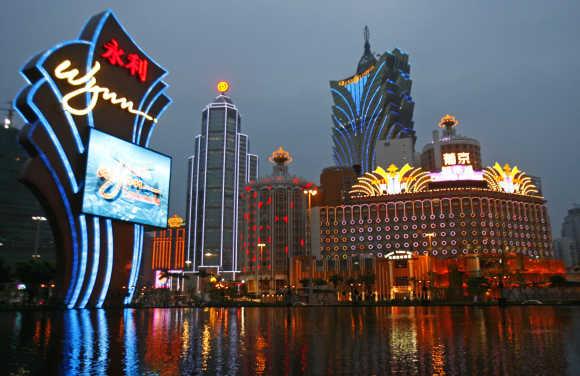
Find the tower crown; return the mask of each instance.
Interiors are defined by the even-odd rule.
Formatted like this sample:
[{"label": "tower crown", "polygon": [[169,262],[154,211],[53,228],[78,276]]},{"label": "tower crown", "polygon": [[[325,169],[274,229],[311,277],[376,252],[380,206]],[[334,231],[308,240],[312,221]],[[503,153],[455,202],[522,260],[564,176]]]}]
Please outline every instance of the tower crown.
[{"label": "tower crown", "polygon": [[277,150],[274,151],[268,159],[271,163],[278,165],[289,165],[293,161],[292,157],[289,152],[285,151],[281,145]]}]

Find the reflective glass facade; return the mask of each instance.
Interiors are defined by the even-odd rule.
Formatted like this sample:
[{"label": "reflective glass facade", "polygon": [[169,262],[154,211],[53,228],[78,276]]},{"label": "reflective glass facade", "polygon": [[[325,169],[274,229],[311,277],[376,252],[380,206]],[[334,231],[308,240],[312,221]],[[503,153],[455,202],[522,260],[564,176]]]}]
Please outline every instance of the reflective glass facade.
[{"label": "reflective glass facade", "polygon": [[221,273],[234,277],[237,270],[237,240],[236,235],[240,218],[238,212],[238,199],[240,190],[248,181],[257,179],[257,155],[253,164],[248,152],[249,146],[248,136],[240,132],[241,119],[237,108],[227,96],[221,95],[203,110],[201,133],[195,138],[194,153],[189,159],[189,184],[187,204],[188,240],[188,257],[194,270],[206,267],[217,269]]}]

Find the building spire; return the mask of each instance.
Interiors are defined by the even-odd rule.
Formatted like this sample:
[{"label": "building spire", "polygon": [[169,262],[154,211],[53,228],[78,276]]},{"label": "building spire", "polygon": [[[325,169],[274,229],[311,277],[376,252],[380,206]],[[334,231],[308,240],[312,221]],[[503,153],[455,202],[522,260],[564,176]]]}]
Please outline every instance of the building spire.
[{"label": "building spire", "polygon": [[370,42],[369,43],[370,36],[370,32],[368,26],[365,26],[363,30],[364,30],[364,51],[362,56],[357,67],[357,75],[362,73],[371,67],[376,64],[376,60],[371,51]]},{"label": "building spire", "polygon": [[364,30],[364,47],[365,55],[368,51],[370,54],[370,43],[369,41],[370,37],[370,33],[369,29],[367,25],[365,25]]}]

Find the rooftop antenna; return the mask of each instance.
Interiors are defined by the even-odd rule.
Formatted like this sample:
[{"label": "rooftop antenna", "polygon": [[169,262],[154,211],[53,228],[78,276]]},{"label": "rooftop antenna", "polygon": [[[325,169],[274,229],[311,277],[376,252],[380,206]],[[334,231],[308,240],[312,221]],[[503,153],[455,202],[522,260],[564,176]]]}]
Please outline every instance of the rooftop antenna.
[{"label": "rooftop antenna", "polygon": [[370,43],[369,41],[370,37],[370,33],[369,29],[367,25],[365,25],[364,30],[364,45],[365,51],[370,51]]}]

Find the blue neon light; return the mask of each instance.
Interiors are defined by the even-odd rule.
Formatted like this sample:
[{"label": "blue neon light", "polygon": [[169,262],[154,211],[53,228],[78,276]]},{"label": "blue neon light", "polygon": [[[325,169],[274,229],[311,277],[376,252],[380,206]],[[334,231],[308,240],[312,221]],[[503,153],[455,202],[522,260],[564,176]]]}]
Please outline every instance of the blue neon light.
[{"label": "blue neon light", "polygon": [[344,96],[344,95],[337,90],[333,88],[330,91],[335,93],[341,97],[348,107],[350,112],[352,115],[351,117],[353,120],[356,119],[356,116],[352,109],[349,102],[348,101]]},{"label": "blue neon light", "polygon": [[[28,139],[49,171],[52,178],[56,185],[64,205],[71,233],[73,244],[73,258],[71,276],[71,283],[69,283],[69,287],[65,295],[65,304],[68,305],[73,288],[73,281],[76,280],[78,251],[78,240],[76,226],[69,201],[65,191],[57,175],[48,158],[33,140],[32,135],[38,123],[30,124],[30,129],[28,135]],[[20,112],[16,106],[15,108]]]},{"label": "blue neon light", "polygon": [[134,292],[139,269],[140,245],[140,234],[143,226],[138,225],[134,225],[134,244],[132,262],[132,267],[130,273],[130,277],[128,283],[127,289],[128,293],[124,300],[124,304],[129,304],[133,297]]},{"label": "blue neon light", "polygon": [[87,228],[85,215],[80,214],[79,218],[81,238],[81,248],[80,269],[75,282],[74,283],[74,288],[73,293],[70,300],[68,304],[68,308],[72,308],[75,306],[82,288],[86,271],[88,247],[87,242]]},{"label": "blue neon light", "polygon": [[79,308],[84,308],[86,305],[93,291],[99,267],[100,249],[100,223],[98,217],[93,217],[93,237],[94,241],[93,254],[93,258],[91,272],[89,276],[89,281],[83,297],[79,305]]},{"label": "blue neon light", "polygon": [[105,275],[103,281],[102,288],[99,297],[95,306],[97,308],[101,308],[106,297],[110,283],[112,272],[113,265],[114,247],[112,225],[111,219],[105,219],[106,224],[107,244],[107,261]]},{"label": "blue neon light", "polygon": [[[68,176],[73,193],[78,193],[79,187],[67,156],[60,142],[46,118],[34,102],[33,98],[38,90],[47,80],[40,80],[33,85],[26,98],[27,105],[31,107],[45,129],[55,147]],[[23,116],[24,120],[25,118],[29,124],[33,121]]]}]

